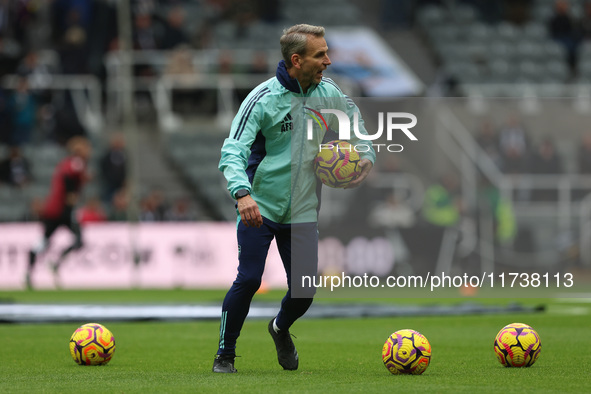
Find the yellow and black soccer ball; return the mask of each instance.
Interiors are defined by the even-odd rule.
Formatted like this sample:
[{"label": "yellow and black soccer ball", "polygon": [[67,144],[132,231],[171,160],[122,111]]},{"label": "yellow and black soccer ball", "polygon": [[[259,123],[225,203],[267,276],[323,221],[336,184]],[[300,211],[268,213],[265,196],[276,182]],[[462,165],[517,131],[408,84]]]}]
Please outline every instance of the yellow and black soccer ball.
[{"label": "yellow and black soccer ball", "polygon": [[353,145],[346,141],[340,140],[336,140],[321,145],[319,151],[314,160],[314,171],[316,175],[324,185],[334,188],[345,188],[360,175],[359,163],[360,157]]},{"label": "yellow and black soccer ball", "polygon": [[541,350],[541,343],[539,335],[531,326],[521,323],[512,323],[501,329],[497,335],[494,342],[494,350],[498,360],[503,366],[510,367],[529,367],[533,365],[539,357]]}]

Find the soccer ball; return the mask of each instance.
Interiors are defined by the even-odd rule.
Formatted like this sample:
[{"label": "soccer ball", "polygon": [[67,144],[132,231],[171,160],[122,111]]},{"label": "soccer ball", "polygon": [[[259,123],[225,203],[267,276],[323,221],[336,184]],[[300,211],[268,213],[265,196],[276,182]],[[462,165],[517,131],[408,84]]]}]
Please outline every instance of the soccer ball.
[{"label": "soccer ball", "polygon": [[343,188],[358,177],[360,173],[359,163],[360,159],[359,155],[354,149],[353,145],[346,141],[340,140],[336,140],[321,145],[321,148],[314,161],[314,172],[324,185],[334,188]]},{"label": "soccer ball", "polygon": [[418,375],[423,373],[427,368],[430,362],[431,356],[431,347],[426,337],[416,331],[409,329],[405,329],[394,332],[386,341],[382,350],[382,359],[387,369],[393,374],[409,374]]},{"label": "soccer ball", "polygon": [[88,323],[79,327],[72,335],[69,342],[70,352],[75,362],[80,365],[104,365],[108,363],[113,356],[115,349],[115,341],[113,335],[107,328],[100,324],[96,323]]},{"label": "soccer ball", "polygon": [[541,352],[541,343],[540,338],[536,331],[531,326],[520,323],[514,323],[506,326],[500,330],[495,339],[494,344],[494,350],[500,363],[507,367],[528,367],[534,364]]}]

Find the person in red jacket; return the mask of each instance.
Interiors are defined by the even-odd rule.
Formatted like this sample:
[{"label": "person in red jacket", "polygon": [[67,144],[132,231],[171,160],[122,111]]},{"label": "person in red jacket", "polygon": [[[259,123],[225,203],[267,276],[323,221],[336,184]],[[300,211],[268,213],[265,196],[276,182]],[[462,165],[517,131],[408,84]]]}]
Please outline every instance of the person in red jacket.
[{"label": "person in red jacket", "polygon": [[83,137],[77,136],[70,139],[67,144],[70,155],[58,163],[51,179],[50,191],[41,213],[41,220],[44,231],[41,244],[29,251],[29,263],[26,275],[26,284],[28,288],[32,289],[32,273],[39,254],[44,252],[50,247],[50,240],[55,231],[61,226],[67,227],[75,236],[74,243],[62,251],[58,259],[54,264],[52,268],[55,274],[57,274],[61,263],[69,253],[82,247],[82,238],[79,224],[76,219],[73,211],[77,203],[84,184],[88,178],[87,165],[91,152],[91,146],[88,140]]}]

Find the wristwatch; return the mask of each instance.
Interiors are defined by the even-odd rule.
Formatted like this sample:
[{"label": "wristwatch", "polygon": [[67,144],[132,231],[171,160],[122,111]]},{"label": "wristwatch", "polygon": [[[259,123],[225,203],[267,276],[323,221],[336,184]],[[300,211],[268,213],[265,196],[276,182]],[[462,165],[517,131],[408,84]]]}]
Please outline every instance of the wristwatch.
[{"label": "wristwatch", "polygon": [[243,197],[250,195],[250,191],[246,189],[239,189],[235,194],[235,199],[237,200]]}]

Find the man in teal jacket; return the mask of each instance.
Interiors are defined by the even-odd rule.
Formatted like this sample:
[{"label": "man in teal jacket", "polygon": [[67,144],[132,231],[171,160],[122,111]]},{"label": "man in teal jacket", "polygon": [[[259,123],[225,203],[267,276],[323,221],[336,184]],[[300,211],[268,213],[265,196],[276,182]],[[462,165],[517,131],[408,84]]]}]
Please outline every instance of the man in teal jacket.
[{"label": "man in teal jacket", "polygon": [[[288,290],[277,316],[270,321],[268,328],[276,347],[279,363],[285,370],[298,369],[298,355],[289,332],[291,325],[306,312],[312,302],[313,291],[302,298],[292,297],[292,260],[295,266],[304,265],[316,269],[318,245],[317,215],[319,206],[320,184],[314,175],[312,162],[331,122],[327,122],[324,130],[310,137],[302,126],[306,111],[313,111],[313,103],[321,102],[324,108],[339,107],[350,116],[357,108],[331,79],[323,77],[323,71],[331,64],[323,27],[302,24],[286,29],[280,41],[283,60],[278,65],[276,76],[256,87],[245,99],[232,123],[230,134],[223,144],[219,166],[228,182],[228,190],[236,201],[238,217],[237,230],[239,257],[238,275],[223,301],[219,345],[213,368],[214,372],[229,373],[236,372],[234,365],[236,342],[250,306],[251,299],[259,288],[270,243],[275,238],[287,275]],[[357,187],[368,175],[375,160],[375,154],[370,144],[355,137],[351,143],[366,145],[361,151],[360,176],[348,187]],[[359,130],[366,134],[360,119]]]}]

